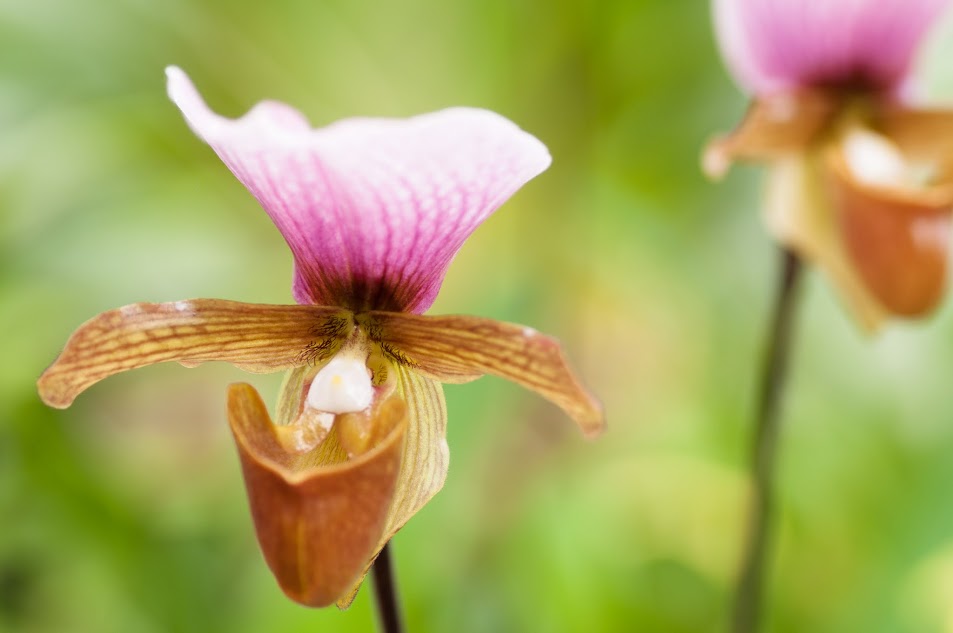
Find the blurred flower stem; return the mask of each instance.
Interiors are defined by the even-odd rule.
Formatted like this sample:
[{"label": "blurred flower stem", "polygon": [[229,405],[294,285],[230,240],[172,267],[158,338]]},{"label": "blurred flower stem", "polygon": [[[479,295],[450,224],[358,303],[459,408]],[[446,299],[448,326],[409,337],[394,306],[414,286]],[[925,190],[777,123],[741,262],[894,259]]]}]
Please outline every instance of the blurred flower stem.
[{"label": "blurred flower stem", "polygon": [[402,633],[403,629],[397,595],[395,578],[390,553],[390,545],[388,542],[383,548],[373,564],[373,574],[375,597],[382,633]]},{"label": "blurred flower stem", "polygon": [[779,284],[761,377],[751,458],[752,478],[752,492],[746,544],[736,591],[733,618],[733,633],[752,633],[758,630],[767,557],[771,534],[775,465],[779,435],[781,398],[785,382],[797,300],[798,285],[803,265],[797,254],[782,247]]}]

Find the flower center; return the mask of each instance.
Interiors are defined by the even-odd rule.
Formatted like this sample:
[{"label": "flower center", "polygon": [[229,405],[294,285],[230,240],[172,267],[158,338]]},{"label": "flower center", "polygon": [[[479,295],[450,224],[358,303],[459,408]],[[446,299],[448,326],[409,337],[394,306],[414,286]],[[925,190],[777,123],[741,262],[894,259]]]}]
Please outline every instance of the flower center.
[{"label": "flower center", "polygon": [[843,140],[844,157],[850,170],[859,181],[874,186],[891,186],[898,187],[913,186],[917,184],[917,179],[898,147],[883,136],[865,128],[853,127],[845,136]]},{"label": "flower center", "polygon": [[309,389],[306,399],[307,406],[318,411],[334,414],[340,414],[364,411],[371,405],[374,394],[370,373],[363,359],[356,356],[346,356],[338,355],[326,364],[316,375]]}]

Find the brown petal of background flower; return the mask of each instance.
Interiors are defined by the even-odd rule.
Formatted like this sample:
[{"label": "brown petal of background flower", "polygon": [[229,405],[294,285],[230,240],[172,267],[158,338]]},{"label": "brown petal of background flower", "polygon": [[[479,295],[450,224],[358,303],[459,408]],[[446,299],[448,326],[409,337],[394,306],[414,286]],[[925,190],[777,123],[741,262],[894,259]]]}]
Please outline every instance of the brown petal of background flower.
[{"label": "brown petal of background flower", "polygon": [[770,234],[782,244],[790,248],[825,272],[852,314],[867,333],[873,333],[883,324],[886,314],[883,307],[870,292],[846,254],[836,216],[816,151],[789,156],[772,162],[769,168],[764,202],[762,209],[765,224]]},{"label": "brown petal of background flower", "polygon": [[829,184],[837,211],[841,235],[849,257],[872,294],[892,313],[903,316],[920,316],[934,308],[944,294],[953,207],[953,186],[927,187],[921,189],[867,185],[854,177],[839,154],[833,151],[829,157]]},{"label": "brown petal of background flower", "polygon": [[762,97],[751,103],[745,117],[737,128],[729,134],[715,138],[706,147],[703,154],[703,170],[711,179],[721,178],[735,160],[749,160],[758,161],[774,159],[782,155],[805,150],[832,121],[837,114],[840,103],[834,95],[825,92],[804,90],[796,92],[783,93]]},{"label": "brown petal of background flower", "polygon": [[873,122],[878,131],[898,146],[906,158],[913,161],[930,163],[934,168],[936,184],[953,182],[953,110],[931,109],[912,109],[896,105],[886,105],[877,110]]},{"label": "brown petal of background flower", "polygon": [[209,361],[227,361],[249,372],[263,373],[283,370],[328,356],[353,325],[350,313],[340,308],[313,306],[275,306],[210,299],[194,299],[167,303],[138,303],[105,312],[89,320],[74,332],[60,355],[38,380],[38,390],[45,404],[59,408],[68,407],[81,392],[102,379],[121,372],[161,362],[174,361],[190,366]]}]

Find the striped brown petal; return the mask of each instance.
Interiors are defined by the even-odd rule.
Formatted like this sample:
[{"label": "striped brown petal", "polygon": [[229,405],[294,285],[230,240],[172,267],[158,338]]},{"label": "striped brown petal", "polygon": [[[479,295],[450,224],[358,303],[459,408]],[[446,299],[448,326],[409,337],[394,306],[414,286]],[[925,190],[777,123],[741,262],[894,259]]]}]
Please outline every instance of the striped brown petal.
[{"label": "striped brown petal", "polygon": [[740,125],[732,133],[713,139],[706,147],[703,154],[703,170],[710,178],[717,179],[722,177],[735,160],[763,161],[775,159],[787,154],[803,151],[821,135],[837,114],[841,101],[829,92],[804,90],[797,92],[779,93],[759,98],[753,102]]},{"label": "striped brown petal", "polygon": [[367,329],[371,338],[378,341],[402,363],[442,382],[463,382],[487,374],[499,376],[534,391],[563,409],[579,426],[586,436],[594,437],[605,429],[604,413],[600,402],[585,388],[574,374],[557,340],[526,327],[472,316],[428,316],[386,312],[370,312],[357,317],[359,323]]},{"label": "striped brown petal", "polygon": [[896,315],[908,317],[922,316],[935,307],[945,292],[953,200],[953,186],[905,186],[891,183],[873,184],[860,180],[847,165],[843,153],[836,149],[828,155],[829,179],[834,204],[838,212],[840,233],[850,260],[869,290],[887,310]]},{"label": "striped brown petal", "polygon": [[282,370],[326,357],[354,326],[350,313],[340,308],[313,306],[272,306],[211,299],[195,299],[165,303],[138,303],[102,313],[79,327],[68,340],[62,353],[38,380],[38,390],[45,404],[58,408],[67,408],[81,392],[102,379],[121,372],[161,362],[176,361],[190,367],[208,361],[227,361],[246,371],[262,373]]},{"label": "striped brown petal", "polygon": [[348,597],[382,547],[392,505],[402,472],[401,464],[408,427],[407,407],[399,396],[388,397],[373,407],[375,441],[368,451],[349,459],[340,442],[338,422],[319,444],[303,447],[287,441],[286,427],[273,425],[266,408],[256,390],[248,384],[232,384],[228,396],[229,420],[238,449],[257,537],[264,556],[283,591],[299,604],[315,607],[327,606]]}]

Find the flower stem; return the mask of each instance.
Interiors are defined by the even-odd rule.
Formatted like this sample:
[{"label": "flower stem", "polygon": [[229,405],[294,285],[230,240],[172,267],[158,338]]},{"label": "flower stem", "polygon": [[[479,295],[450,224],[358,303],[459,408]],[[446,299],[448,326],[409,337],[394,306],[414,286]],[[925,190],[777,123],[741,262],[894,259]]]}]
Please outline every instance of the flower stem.
[{"label": "flower stem", "polygon": [[390,552],[390,542],[384,546],[373,565],[373,574],[376,604],[379,618],[383,633],[400,633],[404,630],[399,610],[396,587]]},{"label": "flower stem", "polygon": [[751,459],[753,486],[748,526],[748,533],[741,570],[736,590],[733,619],[733,633],[754,633],[758,628],[772,519],[775,464],[779,431],[779,408],[786,372],[793,325],[798,283],[802,267],[800,259],[791,250],[781,249],[782,260],[779,284],[769,338],[763,365],[758,399],[756,424]]}]

